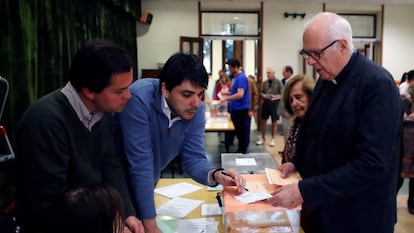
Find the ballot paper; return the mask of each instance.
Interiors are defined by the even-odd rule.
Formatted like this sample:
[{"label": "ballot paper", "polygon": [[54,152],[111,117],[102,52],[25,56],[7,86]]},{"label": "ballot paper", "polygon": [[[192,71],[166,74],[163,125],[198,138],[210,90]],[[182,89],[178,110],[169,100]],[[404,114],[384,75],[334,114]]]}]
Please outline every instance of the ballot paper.
[{"label": "ballot paper", "polygon": [[197,218],[195,219],[191,219],[179,220],[178,222],[177,233],[217,233],[218,231],[218,222],[213,218]]},{"label": "ballot paper", "polygon": [[173,217],[182,218],[189,214],[192,211],[196,208],[202,203],[205,201],[199,200],[189,199],[185,198],[177,197],[172,199],[165,204],[158,208],[156,211],[158,215],[165,215]]},{"label": "ballot paper", "polygon": [[288,177],[284,178],[281,177],[281,173],[279,170],[270,168],[265,168],[266,173],[268,180],[269,183],[272,184],[276,184],[281,186],[289,184],[298,183],[300,179],[300,177],[298,173],[297,172],[292,174]]},{"label": "ballot paper", "polygon": [[246,204],[252,203],[258,201],[267,199],[271,197],[272,196],[268,193],[260,191],[253,191],[249,192],[245,192],[240,195],[234,197],[236,199]]},{"label": "ballot paper", "polygon": [[256,162],[255,158],[236,158],[235,160],[236,166],[257,166],[257,162]]},{"label": "ballot paper", "polygon": [[221,207],[216,203],[212,203],[208,204],[202,204],[201,207],[201,216],[209,216],[220,215],[222,214],[221,209]]},{"label": "ballot paper", "polygon": [[187,182],[182,182],[178,183],[170,185],[155,189],[154,191],[159,194],[165,196],[169,198],[173,198],[181,196],[198,190],[202,189],[202,187],[197,185],[192,184]]}]

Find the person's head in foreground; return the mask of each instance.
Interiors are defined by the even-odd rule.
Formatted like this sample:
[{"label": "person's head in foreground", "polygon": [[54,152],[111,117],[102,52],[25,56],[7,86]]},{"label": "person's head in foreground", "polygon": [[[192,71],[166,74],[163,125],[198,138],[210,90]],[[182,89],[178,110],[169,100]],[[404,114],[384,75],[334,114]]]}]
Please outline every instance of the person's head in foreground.
[{"label": "person's head in foreground", "polygon": [[63,198],[61,211],[62,217],[60,221],[61,228],[58,232],[71,233],[123,233],[123,204],[120,195],[115,188],[107,185],[99,184],[93,184],[76,187],[66,192]]}]

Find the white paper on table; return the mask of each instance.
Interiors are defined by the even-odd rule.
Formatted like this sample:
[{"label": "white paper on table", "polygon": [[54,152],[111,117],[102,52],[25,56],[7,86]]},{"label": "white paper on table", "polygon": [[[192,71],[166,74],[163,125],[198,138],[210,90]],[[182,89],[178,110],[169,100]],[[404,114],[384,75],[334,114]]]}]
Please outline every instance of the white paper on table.
[{"label": "white paper on table", "polygon": [[218,222],[213,219],[215,218],[198,218],[194,219],[191,219],[179,220],[177,229],[177,233],[217,233],[218,231]]},{"label": "white paper on table", "polygon": [[255,158],[236,158],[235,160],[236,166],[257,166],[257,164]]},{"label": "white paper on table", "polygon": [[271,196],[271,195],[265,192],[261,191],[252,191],[248,192],[245,192],[240,195],[234,197],[238,200],[246,204],[252,203],[258,201],[270,198]]},{"label": "white paper on table", "polygon": [[211,203],[207,204],[202,204],[201,207],[201,216],[209,216],[220,215],[222,214],[220,206],[219,207],[218,203]]},{"label": "white paper on table", "polygon": [[170,185],[155,189],[154,192],[167,197],[169,198],[173,198],[181,196],[198,190],[202,188],[200,186],[192,184],[185,182],[181,182],[176,184]]},{"label": "white paper on table", "polygon": [[189,199],[185,198],[177,197],[172,199],[165,204],[160,207],[156,210],[157,214],[161,215],[165,215],[173,217],[182,218],[189,214],[192,211],[196,208],[202,203],[205,201],[199,200]]},{"label": "white paper on table", "polygon": [[223,186],[220,184],[214,187],[208,186],[207,187],[207,191],[223,191]]}]

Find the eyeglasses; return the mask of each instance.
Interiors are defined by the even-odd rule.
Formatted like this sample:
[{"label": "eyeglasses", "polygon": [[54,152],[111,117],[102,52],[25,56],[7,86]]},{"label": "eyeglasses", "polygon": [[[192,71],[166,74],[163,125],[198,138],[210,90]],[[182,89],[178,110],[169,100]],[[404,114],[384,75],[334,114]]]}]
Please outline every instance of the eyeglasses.
[{"label": "eyeglasses", "polygon": [[337,42],[340,40],[336,40],[334,41],[325,47],[320,50],[306,50],[302,49],[299,54],[303,56],[304,59],[308,59],[310,57],[315,60],[319,60],[322,53]]}]

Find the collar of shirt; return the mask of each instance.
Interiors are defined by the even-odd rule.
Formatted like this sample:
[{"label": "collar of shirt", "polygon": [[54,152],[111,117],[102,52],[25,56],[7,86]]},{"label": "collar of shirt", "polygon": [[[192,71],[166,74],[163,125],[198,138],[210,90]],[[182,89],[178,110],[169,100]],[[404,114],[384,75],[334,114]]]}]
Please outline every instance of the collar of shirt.
[{"label": "collar of shirt", "polygon": [[163,95],[161,99],[162,103],[161,104],[162,110],[167,118],[168,118],[169,122],[169,124],[168,128],[171,128],[175,122],[180,120],[183,119],[178,116],[173,117],[175,118],[171,118],[172,112],[168,105],[166,100],[164,96]]},{"label": "collar of shirt", "polygon": [[78,93],[74,87],[72,86],[70,82],[68,82],[60,91],[64,94],[75,111],[78,117],[84,126],[90,131],[95,123],[96,123],[100,120],[101,120],[104,114],[103,112],[99,112],[91,113],[89,111],[85,105],[80,98]]}]

